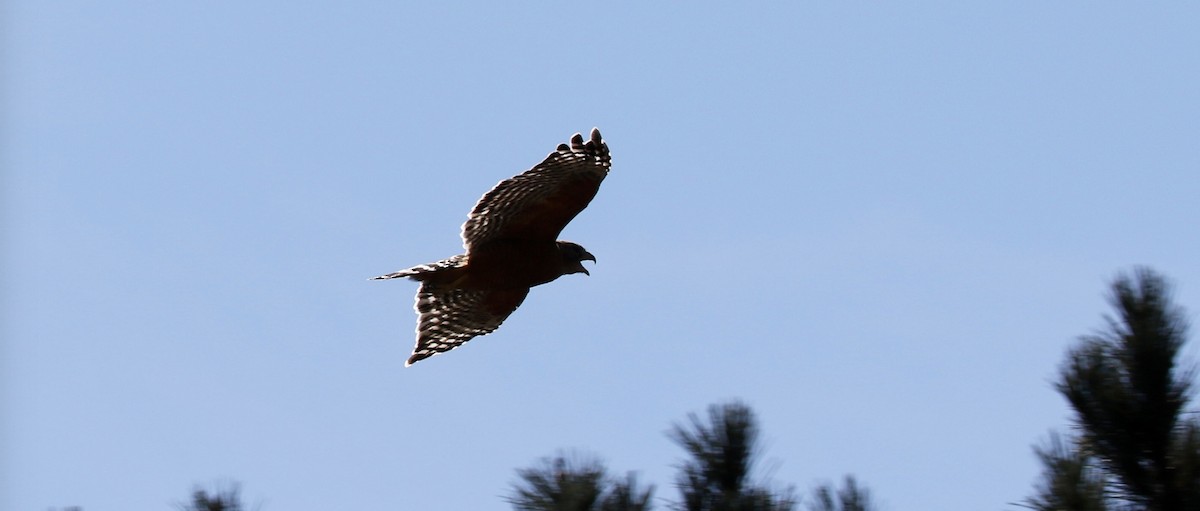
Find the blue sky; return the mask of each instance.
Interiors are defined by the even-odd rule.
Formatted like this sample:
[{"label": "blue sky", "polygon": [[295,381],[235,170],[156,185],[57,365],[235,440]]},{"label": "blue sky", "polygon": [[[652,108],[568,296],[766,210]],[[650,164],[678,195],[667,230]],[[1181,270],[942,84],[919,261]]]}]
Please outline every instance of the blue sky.
[{"label": "blue sky", "polygon": [[[715,4],[390,3],[196,2],[15,2],[3,7],[3,320],[0,509],[31,510],[77,505],[88,511],[169,509],[199,483],[241,480],[246,500],[269,510],[366,509],[501,509],[515,470],[563,448],[596,453],[616,472],[635,470],[671,499],[673,467],[683,454],[663,432],[711,403],[741,398],[761,417],[771,479],[802,489],[853,472],[888,509],[1002,509],[1026,496],[1039,470],[1029,448],[1068,420],[1067,408],[1049,384],[1072,339],[1102,325],[1107,284],[1118,271],[1147,264],[1176,281],[1178,302],[1200,311],[1200,177],[1200,8],[1191,3],[964,2]],[[459,253],[458,229],[475,200],[495,183],[535,164],[572,133],[600,127],[613,153],[613,170],[594,202],[563,233],[598,256],[591,276],[573,275],[537,289],[498,332],[405,370],[412,344],[414,283],[366,278]]]}]

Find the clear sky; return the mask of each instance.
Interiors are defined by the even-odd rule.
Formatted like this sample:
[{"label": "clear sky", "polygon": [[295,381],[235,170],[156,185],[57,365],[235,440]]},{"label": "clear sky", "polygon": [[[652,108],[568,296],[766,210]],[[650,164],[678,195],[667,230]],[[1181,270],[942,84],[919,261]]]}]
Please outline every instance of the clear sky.
[{"label": "clear sky", "polygon": [[[1105,2],[520,3],[72,2],[12,1],[3,7],[3,320],[0,508],[14,511],[81,505],[85,511],[168,510],[198,483],[241,480],[246,500],[266,511],[349,509],[501,509],[515,470],[563,448],[596,453],[616,472],[635,470],[671,499],[673,466],[683,454],[663,432],[708,405],[739,397],[759,412],[772,480],[802,489],[852,473],[874,492],[885,510],[1003,510],[1027,495],[1039,469],[1029,447],[1067,424],[1067,407],[1049,385],[1069,344],[1102,325],[1107,284],[1118,271],[1148,264],[1176,282],[1179,303],[1200,312],[1200,4]],[[406,369],[413,342],[415,283],[367,278],[460,253],[459,228],[472,204],[492,185],[533,165],[574,132],[600,127],[613,153],[613,169],[593,203],[563,233],[598,256],[590,277],[575,274],[538,288],[498,332]]]}]

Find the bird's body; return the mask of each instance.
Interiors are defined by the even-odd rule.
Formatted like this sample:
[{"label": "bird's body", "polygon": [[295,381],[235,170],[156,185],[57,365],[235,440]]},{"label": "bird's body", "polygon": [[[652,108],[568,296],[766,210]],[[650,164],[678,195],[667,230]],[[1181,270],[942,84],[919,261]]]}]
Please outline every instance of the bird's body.
[{"label": "bird's body", "polygon": [[593,129],[587,142],[580,134],[573,135],[570,145],[562,144],[540,164],[521,174],[501,182],[479,200],[462,227],[462,238],[467,252],[438,262],[413,267],[376,278],[383,279],[407,277],[420,282],[415,308],[419,314],[416,346],[406,365],[459,346],[474,337],[492,332],[520,305],[532,287],[550,282],[563,275],[587,272],[581,261],[596,259],[578,244],[555,239],[562,230],[594,197],[611,164],[608,149],[597,130]]}]

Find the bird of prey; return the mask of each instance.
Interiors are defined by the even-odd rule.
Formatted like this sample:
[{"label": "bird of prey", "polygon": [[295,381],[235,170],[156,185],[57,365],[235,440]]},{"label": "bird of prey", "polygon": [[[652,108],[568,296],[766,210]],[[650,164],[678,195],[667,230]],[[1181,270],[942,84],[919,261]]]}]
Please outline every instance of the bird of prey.
[{"label": "bird of prey", "polygon": [[593,128],[587,141],[577,132],[567,144],[561,144],[539,164],[521,174],[500,182],[477,202],[462,227],[461,235],[466,253],[381,276],[374,280],[408,277],[421,283],[416,295],[415,309],[418,315],[415,348],[405,365],[451,350],[477,336],[493,332],[523,301],[532,287],[550,282],[564,275],[578,273],[590,274],[581,261],[596,261],[595,257],[578,244],[556,239],[564,227],[589,204],[610,169],[611,160],[608,148],[597,129]]}]

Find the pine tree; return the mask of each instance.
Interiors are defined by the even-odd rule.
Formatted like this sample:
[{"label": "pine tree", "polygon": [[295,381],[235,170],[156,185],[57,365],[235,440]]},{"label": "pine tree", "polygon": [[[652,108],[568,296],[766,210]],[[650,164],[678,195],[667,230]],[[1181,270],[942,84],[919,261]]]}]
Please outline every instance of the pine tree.
[{"label": "pine tree", "polygon": [[689,414],[689,424],[677,424],[668,435],[689,454],[690,458],[680,465],[676,482],[683,500],[675,507],[685,511],[790,511],[795,508],[797,500],[790,487],[776,493],[763,485],[756,485],[750,479],[758,454],[758,428],[756,418],[748,406],[737,401],[722,405],[709,406],[707,425],[695,414]]},{"label": "pine tree", "polygon": [[202,488],[197,487],[193,492],[191,501],[178,507],[182,511],[242,511],[243,507],[240,498],[240,487],[236,484],[230,484],[227,488],[216,490],[210,493]]},{"label": "pine tree", "polygon": [[1079,446],[1075,438],[1064,439],[1057,434],[1053,434],[1045,445],[1035,448],[1035,453],[1043,466],[1042,480],[1035,486],[1035,496],[1028,498],[1023,506],[1039,511],[1107,511],[1111,510],[1106,493],[1107,476],[1097,464],[1097,459]]},{"label": "pine tree", "polygon": [[1036,450],[1044,466],[1043,478],[1025,504],[1033,509],[1094,510],[1125,508],[1152,511],[1200,510],[1200,421],[1185,409],[1191,396],[1195,371],[1178,360],[1187,335],[1184,312],[1171,302],[1170,289],[1165,279],[1149,269],[1138,269],[1133,277],[1122,275],[1112,285],[1111,301],[1117,317],[1106,317],[1106,329],[1085,337],[1069,352],[1056,387],[1073,408],[1077,436]]},{"label": "pine tree", "polygon": [[[799,501],[792,487],[773,489],[765,483],[756,483],[752,479],[760,453],[758,421],[750,408],[741,402],[709,406],[707,422],[695,414],[689,414],[687,422],[674,425],[667,435],[687,452],[688,458],[678,465],[677,483],[682,499],[670,506],[679,511],[794,511]],[[603,464],[594,458],[560,455],[542,459],[533,467],[518,470],[519,481],[512,485],[512,492],[506,499],[517,511],[650,511],[653,486],[641,490],[633,472],[623,480],[609,477]],[[847,476],[841,491],[827,485],[814,489],[814,501],[808,505],[811,511],[871,511],[875,509],[867,490],[859,486],[853,476]]]},{"label": "pine tree", "polygon": [[845,479],[842,490],[838,490],[831,484],[822,485],[813,490],[813,499],[808,504],[809,511],[873,511],[875,507],[871,499],[869,491],[860,487],[854,477],[848,475]]},{"label": "pine tree", "polygon": [[518,470],[519,482],[513,485],[513,493],[506,500],[520,511],[649,511],[653,488],[639,489],[635,474],[629,473],[624,480],[610,479],[604,464],[592,457],[568,456],[561,454],[553,458],[543,458],[536,466]]}]

